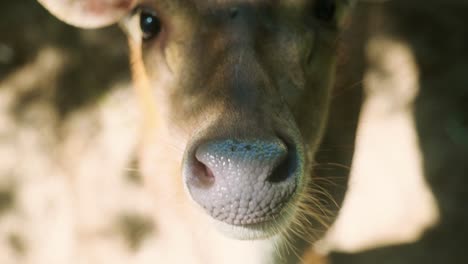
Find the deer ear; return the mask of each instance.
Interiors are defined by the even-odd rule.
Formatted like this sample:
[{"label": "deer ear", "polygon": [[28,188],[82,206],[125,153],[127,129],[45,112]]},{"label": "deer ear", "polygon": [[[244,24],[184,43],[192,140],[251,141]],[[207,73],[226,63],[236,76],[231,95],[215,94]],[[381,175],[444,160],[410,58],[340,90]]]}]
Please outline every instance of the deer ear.
[{"label": "deer ear", "polygon": [[136,1],[134,0],[38,0],[43,6],[59,19],[67,23],[78,27],[89,28],[96,28],[110,25],[117,22],[127,13],[132,9]]}]

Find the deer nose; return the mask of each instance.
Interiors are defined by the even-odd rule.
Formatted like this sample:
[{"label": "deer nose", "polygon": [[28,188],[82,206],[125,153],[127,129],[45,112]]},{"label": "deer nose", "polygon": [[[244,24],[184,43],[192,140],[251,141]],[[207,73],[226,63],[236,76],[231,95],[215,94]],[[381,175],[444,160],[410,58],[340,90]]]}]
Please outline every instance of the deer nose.
[{"label": "deer nose", "polygon": [[277,137],[273,139],[239,140],[232,139],[211,141],[198,146],[191,158],[191,164],[186,175],[186,183],[193,200],[206,210],[213,218],[231,225],[248,225],[262,223],[276,218],[295,193],[299,168],[298,155],[293,149],[289,149],[285,143]]}]

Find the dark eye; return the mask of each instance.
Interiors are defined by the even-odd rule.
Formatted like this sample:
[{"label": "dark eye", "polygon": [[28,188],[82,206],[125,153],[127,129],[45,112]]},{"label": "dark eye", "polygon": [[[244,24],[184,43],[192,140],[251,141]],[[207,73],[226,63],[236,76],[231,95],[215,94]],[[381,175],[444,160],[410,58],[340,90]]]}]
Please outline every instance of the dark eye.
[{"label": "dark eye", "polygon": [[156,36],[160,33],[161,29],[161,22],[157,16],[153,13],[148,11],[142,10],[140,14],[140,27],[142,31],[143,35],[143,40],[149,40]]},{"label": "dark eye", "polygon": [[336,5],[335,0],[316,0],[316,2],[314,8],[314,13],[316,17],[317,18],[323,21],[328,22],[332,21],[334,19],[336,11]]}]

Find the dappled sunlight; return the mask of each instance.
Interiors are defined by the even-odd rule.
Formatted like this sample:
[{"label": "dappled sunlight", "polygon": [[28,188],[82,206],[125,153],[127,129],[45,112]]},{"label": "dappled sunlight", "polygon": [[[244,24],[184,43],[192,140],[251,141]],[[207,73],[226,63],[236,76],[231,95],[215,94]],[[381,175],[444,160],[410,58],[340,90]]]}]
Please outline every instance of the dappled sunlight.
[{"label": "dappled sunlight", "polygon": [[[466,73],[466,27],[461,26],[466,11],[454,2],[363,0],[348,17],[348,1],[280,0],[197,0],[180,8],[179,1],[147,2],[133,11],[125,10],[131,19],[115,27],[87,30],[67,26],[47,12],[39,2],[60,3],[52,12],[62,10],[67,3],[56,0],[5,1],[0,26],[3,37],[0,41],[0,264],[152,264],[156,263],[291,264],[305,258],[304,264],[355,264],[462,263],[468,228],[466,205],[468,136]],[[114,22],[124,10],[114,10],[106,17],[81,23],[83,13],[69,17],[66,9],[61,17],[89,28]],[[296,184],[290,193],[270,187],[288,179]],[[130,8],[131,0],[105,0],[118,9]],[[332,74],[336,80],[328,111],[328,79]],[[148,38],[148,22],[157,22],[158,34]],[[257,182],[239,180],[241,175],[264,177]],[[329,111],[328,125],[321,138],[320,125]],[[210,194],[208,182],[217,180],[220,187]],[[340,37],[336,32],[339,25],[350,26]],[[199,187],[200,202],[193,198],[193,187]],[[240,226],[238,218],[258,224]],[[330,69],[336,54],[336,75]],[[131,35],[129,44],[122,29]],[[85,5],[77,6],[81,12],[87,11]],[[277,198],[282,191],[287,199]],[[267,214],[279,208],[277,214]]]},{"label": "dappled sunlight", "polygon": [[357,251],[375,247],[416,241],[425,230],[437,222],[438,212],[436,202],[425,180],[422,165],[422,159],[415,127],[412,104],[419,91],[418,69],[410,49],[405,44],[392,39],[375,37],[368,43],[367,54],[371,67],[366,75],[364,84],[366,95],[359,124],[356,142],[356,150],[351,175],[348,194],[338,219],[322,246],[342,251]]}]

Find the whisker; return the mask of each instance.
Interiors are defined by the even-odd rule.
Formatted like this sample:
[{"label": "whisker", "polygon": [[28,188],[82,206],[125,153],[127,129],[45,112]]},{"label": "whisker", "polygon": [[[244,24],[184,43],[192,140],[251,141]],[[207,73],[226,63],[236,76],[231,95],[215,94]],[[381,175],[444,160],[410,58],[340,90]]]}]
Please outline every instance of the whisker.
[{"label": "whisker", "polygon": [[332,96],[332,99],[334,99],[338,97],[343,95],[346,91],[353,89],[358,88],[358,86],[362,85],[364,81],[364,79],[361,79],[357,81],[338,90],[338,92],[336,89]]}]

